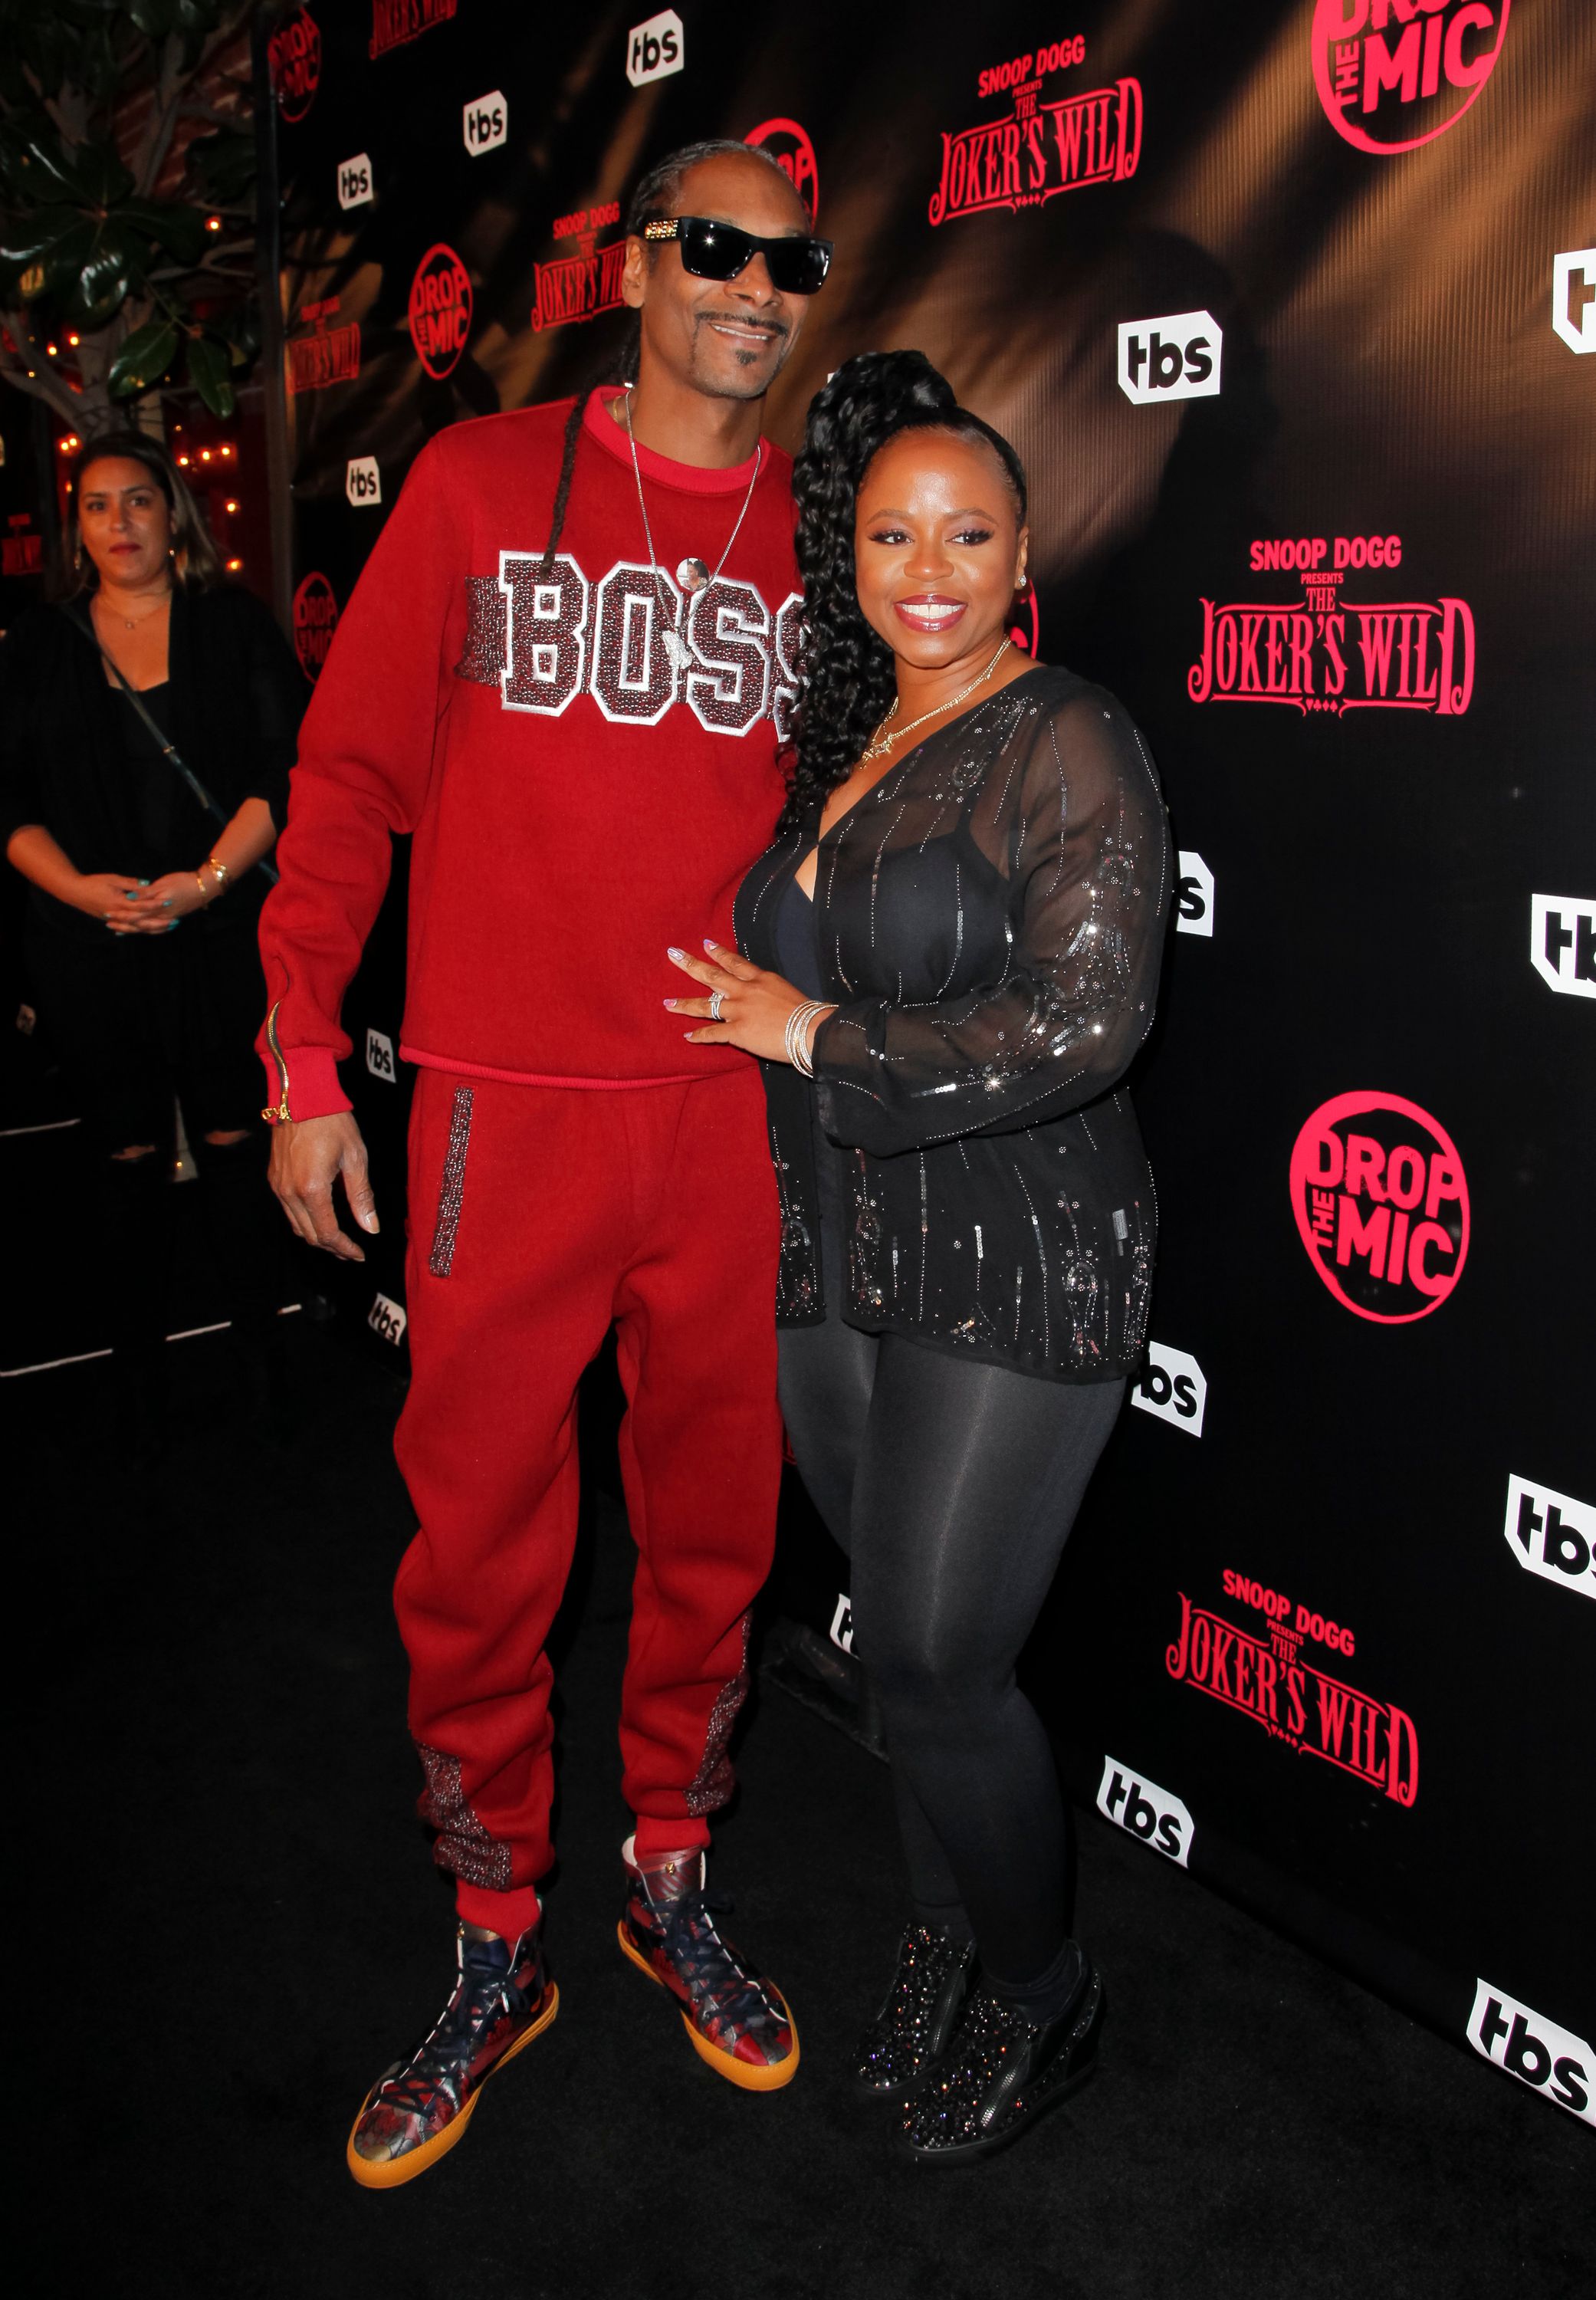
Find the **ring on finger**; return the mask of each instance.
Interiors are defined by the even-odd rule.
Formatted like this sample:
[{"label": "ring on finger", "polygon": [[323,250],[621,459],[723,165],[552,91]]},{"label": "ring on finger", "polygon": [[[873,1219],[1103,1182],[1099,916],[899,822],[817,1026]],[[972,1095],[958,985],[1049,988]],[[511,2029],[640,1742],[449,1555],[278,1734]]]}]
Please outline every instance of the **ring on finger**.
[{"label": "ring on finger", "polygon": [[723,990],[718,989],[711,994],[709,1002],[709,1012],[711,1019],[718,1022],[723,1019],[723,1004],[726,994]]}]

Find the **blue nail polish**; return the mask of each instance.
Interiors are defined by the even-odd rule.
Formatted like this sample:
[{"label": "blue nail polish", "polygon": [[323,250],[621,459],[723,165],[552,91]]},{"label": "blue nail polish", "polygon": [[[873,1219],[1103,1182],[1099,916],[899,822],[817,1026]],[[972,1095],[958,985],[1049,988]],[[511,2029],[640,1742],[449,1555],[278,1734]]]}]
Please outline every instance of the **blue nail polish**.
[{"label": "blue nail polish", "polygon": [[175,919],[168,922],[163,931],[168,932],[176,930],[181,921]]}]

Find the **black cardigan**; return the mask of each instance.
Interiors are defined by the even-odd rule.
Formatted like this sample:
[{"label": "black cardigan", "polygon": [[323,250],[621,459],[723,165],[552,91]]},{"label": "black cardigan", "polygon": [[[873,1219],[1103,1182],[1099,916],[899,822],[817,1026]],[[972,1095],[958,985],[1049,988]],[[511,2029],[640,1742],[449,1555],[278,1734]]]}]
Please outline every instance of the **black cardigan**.
[{"label": "black cardigan", "polygon": [[[777,1321],[813,1324],[824,1317],[811,1112],[831,1140],[852,1152],[845,1320],[869,1331],[898,1331],[957,1354],[1067,1380],[1115,1379],[1134,1368],[1143,1348],[1157,1223],[1151,1178],[1122,1076],[1151,1023],[1170,886],[1168,834],[1156,776],[1138,731],[1112,696],[1066,671],[1039,667],[909,751],[819,841],[816,926],[823,988],[838,1009],[816,1032],[814,1088],[786,1064],[762,1064],[782,1217]],[[755,964],[776,969],[776,921],[784,888],[819,833],[819,806],[798,830],[777,839],[745,878],[736,904],[738,945]]]},{"label": "black cardigan", "polygon": [[[24,824],[42,824],[80,871],[126,871],[137,838],[127,784],[121,709],[87,625],[86,601],[67,609],[38,606],[18,619],[0,646],[0,848]],[[287,815],[288,775],[308,689],[296,661],[269,611],[252,594],[227,585],[199,592],[179,585],[172,599],[169,644],[170,739],[228,817],[250,796],[264,799],[279,830]],[[67,932],[96,925],[32,888],[34,916]],[[229,896],[229,918],[259,907],[266,881],[254,871]]]}]

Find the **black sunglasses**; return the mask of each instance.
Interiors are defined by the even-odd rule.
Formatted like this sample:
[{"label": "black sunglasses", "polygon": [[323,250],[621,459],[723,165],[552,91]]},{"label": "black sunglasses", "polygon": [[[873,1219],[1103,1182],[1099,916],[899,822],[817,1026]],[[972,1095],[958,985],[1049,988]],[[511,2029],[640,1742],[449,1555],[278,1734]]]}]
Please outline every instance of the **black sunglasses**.
[{"label": "black sunglasses", "polygon": [[676,241],[685,270],[694,277],[725,282],[736,278],[755,256],[762,254],[772,285],[782,294],[808,296],[817,292],[827,279],[833,251],[832,242],[811,237],[761,238],[719,221],[699,215],[650,220],[644,227],[642,236],[646,242]]}]

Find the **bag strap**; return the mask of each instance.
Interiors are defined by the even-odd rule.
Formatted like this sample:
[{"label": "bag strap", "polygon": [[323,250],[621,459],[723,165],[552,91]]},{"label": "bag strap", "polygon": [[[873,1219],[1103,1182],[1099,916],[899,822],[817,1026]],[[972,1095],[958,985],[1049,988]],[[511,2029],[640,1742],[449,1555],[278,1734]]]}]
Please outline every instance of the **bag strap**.
[{"label": "bag strap", "polygon": [[[92,641],[154,740],[204,811],[223,829],[229,820],[196,773],[192,770],[145,705],[139,691],[133,686],[99,638],[90,620],[74,615],[69,608],[62,608],[71,621]],[[277,884],[279,873],[262,858],[254,867],[261,871],[270,884]]]}]

